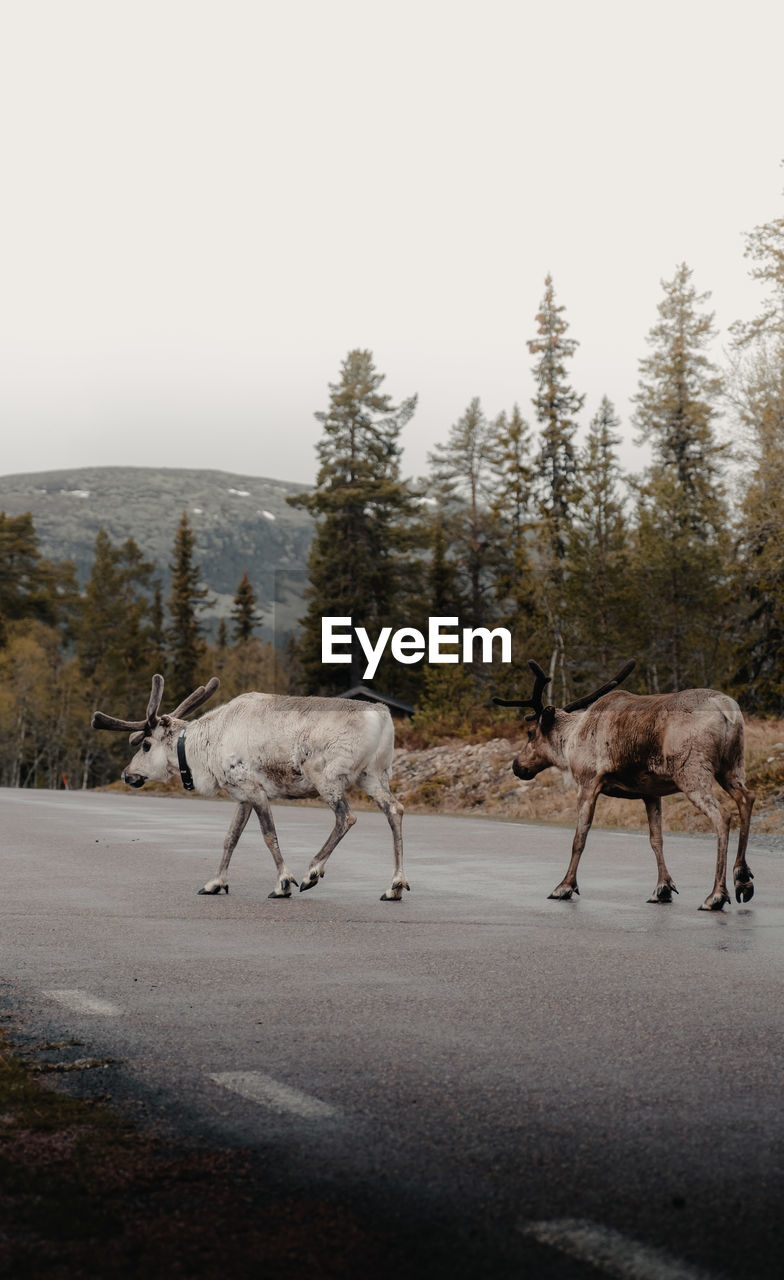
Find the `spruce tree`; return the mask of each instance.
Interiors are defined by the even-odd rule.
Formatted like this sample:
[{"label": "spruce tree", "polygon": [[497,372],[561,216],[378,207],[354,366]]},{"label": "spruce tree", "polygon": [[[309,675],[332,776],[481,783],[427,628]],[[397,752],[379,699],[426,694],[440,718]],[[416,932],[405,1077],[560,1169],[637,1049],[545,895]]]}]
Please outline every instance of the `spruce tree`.
[{"label": "spruce tree", "polygon": [[531,354],[537,357],[533,370],[537,390],[533,402],[540,431],[538,452],[535,465],[539,512],[538,551],[542,581],[541,603],[546,614],[551,650],[550,673],[554,692],[556,669],[561,666],[560,697],[567,700],[565,633],[566,622],[565,563],[572,515],[580,493],[577,472],[577,457],[574,439],[577,428],[577,417],[584,403],[584,395],[577,393],[570,384],[567,365],[577,349],[577,341],[566,336],[569,326],[564,316],[565,306],[556,304],[552,277],[548,274],[545,281],[545,291],[537,318],[538,334],[527,344]]},{"label": "spruce tree", "polygon": [[575,353],[579,342],[566,336],[569,326],[564,317],[565,306],[556,304],[552,277],[548,274],[545,281],[545,291],[537,318],[538,335],[527,344],[532,355],[537,356],[533,371],[537,389],[533,402],[540,429],[540,440],[536,466],[540,507],[544,525],[544,533],[554,561],[559,562],[565,558],[570,517],[579,493],[576,451],[574,441],[578,415],[584,403],[584,395],[575,392],[568,380],[567,362]]},{"label": "spruce tree", "polygon": [[93,687],[96,696],[119,708],[115,714],[130,714],[139,699],[145,697],[145,681],[150,662],[149,646],[151,605],[149,595],[153,565],[146,561],[134,540],[129,538],[120,548],[113,545],[104,529],[100,529],[96,538],[92,568],[80,604],[78,620],[75,627],[75,649],[83,676]]},{"label": "spruce tree", "polygon": [[540,652],[545,639],[543,628],[544,619],[539,601],[540,589],[532,562],[533,532],[537,522],[537,510],[531,430],[516,403],[509,416],[503,411],[492,424],[487,441],[487,460],[489,512],[492,523],[492,549],[491,564],[494,586],[496,621],[510,628],[514,637],[512,665],[494,674],[497,693],[510,697],[528,677],[527,660]]},{"label": "spruce tree", "polygon": [[728,512],[723,490],[721,461],[724,450],[716,439],[715,428],[722,382],[706,351],[714,335],[713,315],[703,310],[709,294],[698,295],[691,281],[691,270],[683,263],[671,281],[663,282],[664,296],[658,307],[659,319],[648,338],[652,353],[640,361],[641,376],[634,420],[642,439],[650,444],[654,459],[638,487],[635,580],[638,586],[639,644],[647,662],[650,686],[674,690],[690,684],[707,685],[722,678],[722,632],[716,621],[723,616],[724,577],[727,554]]},{"label": "spruce tree", "polygon": [[628,604],[626,596],[628,535],[624,510],[621,469],[617,454],[620,422],[612,402],[605,396],[591,421],[585,445],[579,457],[582,492],[569,536],[567,592],[573,663],[579,667],[581,683],[601,683],[604,675],[618,659],[630,656],[623,652]]},{"label": "spruce tree", "polygon": [[153,585],[153,595],[150,609],[149,648],[150,664],[153,669],[153,673],[163,673],[166,665],[166,645],[164,608],[161,583],[157,578]]},{"label": "spruce tree", "polygon": [[67,562],[50,562],[41,556],[37,535],[30,512],[14,517],[0,511],[0,647],[6,642],[9,623],[25,619],[35,619],[49,626],[67,625],[72,615],[77,593],[73,563]]},{"label": "spruce tree", "polygon": [[430,556],[425,576],[428,616],[452,616],[459,613],[460,592],[457,583],[456,569],[453,560],[449,559],[444,517],[441,509],[437,506],[429,521],[428,532],[423,541],[429,550]]},{"label": "spruce tree", "polygon": [[746,345],[759,338],[766,347],[772,344],[781,353],[781,344],[784,340],[784,215],[755,228],[746,238],[745,255],[755,264],[749,273],[767,289],[761,312],[750,322],[737,322],[733,327],[733,336],[737,342]]},{"label": "spruce tree", "polygon": [[428,455],[431,471],[430,490],[438,505],[440,517],[457,571],[467,614],[466,623],[475,626],[486,624],[488,618],[489,566],[492,544],[491,531],[486,502],[488,426],[478,398],[473,398],[462,417],[451,427],[446,445],[439,445]]},{"label": "spruce tree", "polygon": [[208,590],[200,585],[200,567],[193,563],[195,536],[188,520],[187,513],[183,511],[174,542],[174,562],[170,566],[172,577],[171,591],[168,601],[170,624],[166,632],[168,651],[167,683],[168,687],[167,700],[175,704],[183,699],[200,683],[199,674],[206,652],[203,625],[198,615],[209,598]]},{"label": "spruce tree", "polygon": [[718,475],[718,449],[713,429],[723,382],[705,350],[715,336],[712,314],[701,309],[711,294],[698,295],[691,281],[692,270],[684,263],[680,265],[671,281],[663,281],[664,297],[659,305],[659,319],[650,332],[647,340],[652,349],[651,354],[639,361],[640,377],[634,420],[643,441],[651,445],[656,464],[662,466],[699,504]]},{"label": "spruce tree", "polygon": [[82,729],[79,735],[82,785],[105,781],[114,774],[124,752],[124,744],[112,742],[110,735],[96,735],[89,727],[90,712],[99,706],[119,716],[137,719],[146,704],[155,659],[151,649],[151,578],[154,566],[146,561],[134,540],[129,538],[121,547],[115,547],[102,528],[97,535],[91,572],[80,601],[74,628],[74,649],[80,675],[80,695],[83,702]]},{"label": "spruce tree", "polygon": [[[400,476],[400,433],[415,411],[416,395],[396,405],[381,388],[385,376],[376,370],[370,350],[350,350],[342,364],[339,382],[329,384],[329,408],[315,414],[324,431],[317,447],[320,464],[315,489],[286,500],[304,507],[315,516],[316,528],[309,559],[309,602],[301,642],[302,676],[309,692],[334,693],[362,680],[365,660],[357,641],[352,645],[350,665],[321,663],[322,616],[351,616],[354,627],[364,626],[373,639],[383,625],[399,626],[411,584],[411,525],[415,512],[414,494]],[[401,689],[406,672],[396,665],[381,667],[374,680],[382,688],[385,681]]]},{"label": "spruce tree", "polygon": [[232,634],[234,642],[238,644],[246,643],[252,637],[259,618],[255,611],[257,600],[246,570],[243,574],[234,599],[231,615],[233,622]]},{"label": "spruce tree", "polygon": [[784,216],[755,228],[746,239],[746,255],[755,264],[750,274],[768,289],[760,313],[749,322],[739,322],[732,328],[734,341],[730,393],[747,464],[744,477],[736,577],[738,616],[736,627],[737,654],[733,682],[743,705],[757,712],[784,714]]}]

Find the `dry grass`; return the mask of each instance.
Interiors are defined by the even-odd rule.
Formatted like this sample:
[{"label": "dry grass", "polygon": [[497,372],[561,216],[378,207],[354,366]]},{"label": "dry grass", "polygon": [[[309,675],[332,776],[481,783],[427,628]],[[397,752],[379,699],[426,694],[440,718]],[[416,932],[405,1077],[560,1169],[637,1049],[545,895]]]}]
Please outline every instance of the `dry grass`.
[{"label": "dry grass", "polygon": [[[467,743],[455,740],[421,750],[402,748],[395,754],[394,787],[409,812],[471,812],[528,821],[570,825],[574,822],[577,792],[570,780],[551,768],[529,783],[520,782],[511,773],[511,762],[521,743],[518,724],[514,726],[517,735]],[[784,832],[784,720],[755,720],[747,722],[746,743],[747,773],[749,784],[756,794],[754,828],[763,832]],[[647,823],[643,804],[601,796],[597,805],[595,825],[608,828],[646,829]],[[710,824],[685,797],[678,795],[663,798],[664,829],[673,832],[711,832]],[[726,801],[724,793],[717,787],[716,796]]]}]

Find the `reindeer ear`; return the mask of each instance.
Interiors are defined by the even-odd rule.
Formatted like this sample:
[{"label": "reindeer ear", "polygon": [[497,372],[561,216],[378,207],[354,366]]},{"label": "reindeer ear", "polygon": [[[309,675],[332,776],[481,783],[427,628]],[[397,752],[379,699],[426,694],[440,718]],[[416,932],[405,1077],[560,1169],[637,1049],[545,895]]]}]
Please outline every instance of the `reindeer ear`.
[{"label": "reindeer ear", "polygon": [[173,718],[168,715],[164,715],[159,718],[158,723],[164,727],[168,729],[171,725],[171,719]]},{"label": "reindeer ear", "polygon": [[556,714],[556,707],[549,705],[542,709],[540,721],[543,732],[548,732],[553,726]]}]

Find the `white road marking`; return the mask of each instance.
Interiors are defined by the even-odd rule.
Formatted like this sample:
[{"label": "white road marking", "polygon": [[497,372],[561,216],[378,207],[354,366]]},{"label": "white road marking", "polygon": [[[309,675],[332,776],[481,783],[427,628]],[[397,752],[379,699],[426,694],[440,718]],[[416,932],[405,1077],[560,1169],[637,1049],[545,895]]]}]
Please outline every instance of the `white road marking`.
[{"label": "white road marking", "polygon": [[341,1114],[338,1109],[320,1100],[288,1086],[263,1073],[255,1071],[238,1071],[236,1072],[209,1073],[209,1078],[222,1087],[230,1090],[279,1114],[292,1114],[309,1119],[332,1118]]},{"label": "white road marking", "polygon": [[611,1229],[602,1227],[590,1221],[574,1219],[556,1220],[518,1223],[518,1227],[523,1233],[576,1259],[588,1263],[606,1275],[621,1280],[711,1280],[705,1271],[689,1266],[661,1250],[644,1245]]},{"label": "white road marking", "polygon": [[89,993],[79,989],[52,989],[42,992],[45,996],[59,1002],[76,1013],[113,1017],[120,1016],[123,1011],[119,1006],[108,1000],[93,996]]}]

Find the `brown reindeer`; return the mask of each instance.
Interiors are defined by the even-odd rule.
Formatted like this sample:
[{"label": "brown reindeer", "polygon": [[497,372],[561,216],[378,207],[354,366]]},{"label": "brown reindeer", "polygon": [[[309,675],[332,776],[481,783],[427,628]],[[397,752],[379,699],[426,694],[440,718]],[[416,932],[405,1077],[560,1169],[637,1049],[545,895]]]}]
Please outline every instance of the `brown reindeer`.
[{"label": "brown reindeer", "polygon": [[720,911],[730,899],[726,884],[726,866],[731,815],[722,810],[713,792],[714,778],[737,805],[740,821],[738,848],[733,872],[736,901],[746,903],[754,896],[753,876],[745,860],[754,795],[745,785],[743,717],[735,700],[713,689],[688,689],[676,693],[642,696],[615,688],[636,665],[630,660],[613,679],[590,694],[562,708],[542,704],[549,678],[535,661],[528,662],[536,680],[530,700],[519,701],[493,700],[500,705],[531,708],[527,739],[512,766],[516,777],[528,781],[550,765],[571,773],[579,789],[577,826],[567,873],[549,896],[565,900],[578,893],[577,870],[600,794],[629,799],[642,799],[646,807],[651,843],[656,859],[659,880],[648,902],[669,903],[677,889],[664,863],[661,818],[661,796],[681,792],[711,821],[718,838],[715,884],[699,910]]}]

